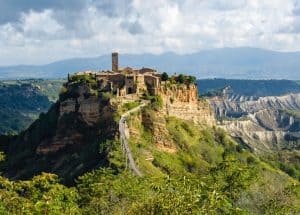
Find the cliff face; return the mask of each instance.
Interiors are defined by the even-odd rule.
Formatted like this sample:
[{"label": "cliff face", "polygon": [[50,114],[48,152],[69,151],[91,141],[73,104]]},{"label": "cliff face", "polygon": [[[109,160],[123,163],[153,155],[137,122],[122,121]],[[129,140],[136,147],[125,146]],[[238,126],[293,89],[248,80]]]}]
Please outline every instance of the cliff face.
[{"label": "cliff face", "polygon": [[114,115],[116,112],[116,106],[109,97],[106,97],[102,94],[96,94],[83,84],[78,84],[73,87],[69,87],[65,93],[61,95],[59,100],[54,104],[46,114],[41,114],[38,120],[35,121],[27,130],[23,132],[10,143],[6,152],[7,156],[7,162],[4,171],[7,177],[20,178],[26,178],[44,171],[55,173],[69,182],[78,176],[95,167],[100,165],[107,166],[107,156],[106,145],[103,143],[103,151],[99,152],[99,145],[108,140],[114,140],[117,133],[118,126],[114,119]]},{"label": "cliff face", "polygon": [[[43,171],[53,172],[66,179],[72,179],[86,171],[100,165],[108,165],[108,148],[112,147],[104,141],[115,140],[118,134],[118,126],[115,120],[116,114],[123,110],[123,103],[128,102],[137,102],[141,99],[137,95],[122,97],[113,97],[109,92],[103,92],[97,88],[97,83],[85,81],[76,81],[67,83],[60,98],[48,112],[44,114],[16,139],[8,148],[7,154],[8,160],[5,171],[8,177],[23,178],[30,177]],[[167,124],[169,116],[173,116],[202,125],[211,126],[215,124],[214,114],[208,102],[199,100],[196,85],[176,84],[172,87],[163,87],[158,91],[158,95],[162,98],[162,104],[159,105],[159,109],[154,108],[155,101],[148,106],[148,111],[143,112],[140,116],[142,121],[147,128],[151,129],[152,141],[162,150],[166,150],[170,152],[175,152],[176,148],[167,128]],[[141,134],[137,133],[132,135],[137,136]],[[99,153],[100,143],[101,145],[101,152]]]},{"label": "cliff face", "polygon": [[283,109],[292,110],[300,110],[300,94],[290,94],[286,95],[277,97],[273,96],[267,97],[262,97],[255,99],[252,97],[248,97],[232,95],[227,95],[221,98],[217,97],[210,99],[210,102],[214,108],[216,113],[218,117],[223,117],[223,116],[227,117],[236,116],[247,115],[248,113],[253,114],[266,109],[279,110]]},{"label": "cliff face", "polygon": [[196,85],[176,85],[178,86],[166,87],[162,87],[161,92],[163,99],[163,113],[169,116],[174,116],[182,119],[191,121],[197,124],[203,124],[211,126],[215,125],[215,119],[213,110],[210,106],[209,103],[203,100],[199,100],[198,94],[198,90]]},{"label": "cliff face", "polygon": [[270,150],[274,150],[291,147],[295,148],[299,147],[300,139],[300,117],[290,112],[293,111],[300,111],[300,94],[289,94],[283,96],[273,97],[263,97],[256,99],[249,97],[242,97],[234,95],[227,95],[223,97],[216,97],[211,99],[210,102],[214,108],[216,116],[221,122],[220,126],[232,133],[233,136],[240,137],[254,149],[259,151]]},{"label": "cliff face", "polygon": [[100,118],[101,113],[100,108],[100,101],[98,97],[94,96],[92,96],[88,98],[84,98],[84,96],[80,96],[79,98],[73,99],[67,99],[67,100],[60,103],[60,119],[64,114],[68,114],[74,112],[75,112],[81,115],[83,120],[89,125],[92,125],[96,123]]},{"label": "cliff face", "polygon": [[36,152],[39,154],[46,154],[51,152],[55,152],[70,145],[77,144],[87,144],[82,130],[95,130],[95,136],[101,134],[101,124],[105,123],[108,126],[104,129],[106,133],[116,133],[116,124],[113,120],[113,115],[115,111],[115,107],[114,106],[109,99],[105,99],[94,95],[90,95],[90,89],[83,87],[78,90],[77,97],[73,97],[62,100],[59,101],[59,114],[57,126],[55,135],[53,137],[43,140],[41,144],[37,147]]}]

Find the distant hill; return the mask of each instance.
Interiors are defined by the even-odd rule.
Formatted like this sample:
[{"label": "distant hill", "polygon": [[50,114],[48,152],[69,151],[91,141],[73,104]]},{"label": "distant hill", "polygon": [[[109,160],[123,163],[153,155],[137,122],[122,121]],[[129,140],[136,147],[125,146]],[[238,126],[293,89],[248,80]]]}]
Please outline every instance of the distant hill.
[{"label": "distant hill", "polygon": [[18,133],[23,130],[27,128],[32,122],[36,120],[41,112],[47,112],[51,105],[56,101],[58,97],[58,93],[62,85],[63,80],[24,80],[20,81],[0,81],[0,98],[1,96],[0,105],[0,134],[13,133]]},{"label": "distant hill", "polygon": [[234,93],[243,96],[252,96],[256,97],[273,96],[279,96],[291,93],[300,93],[300,82],[288,80],[249,80],[227,79],[202,79],[197,81],[200,95],[205,95],[216,93],[221,90],[226,86],[230,86]]},{"label": "distant hill", "polygon": [[[277,52],[253,48],[223,48],[221,49],[206,50],[191,54],[180,55],[173,53],[166,53],[158,55],[148,54],[121,54],[120,59],[120,66],[124,67],[128,66],[135,67],[152,67],[162,71],[166,71],[170,73],[187,73],[195,76],[199,78],[256,79],[281,79],[300,80],[300,52]],[[0,79],[40,78],[59,78],[66,77],[67,73],[72,73],[78,71],[90,69],[97,70],[106,70],[111,68],[111,62],[110,55],[103,55],[103,56],[92,58],[82,58],[59,61],[50,64],[35,66],[27,65],[0,67]]]}]

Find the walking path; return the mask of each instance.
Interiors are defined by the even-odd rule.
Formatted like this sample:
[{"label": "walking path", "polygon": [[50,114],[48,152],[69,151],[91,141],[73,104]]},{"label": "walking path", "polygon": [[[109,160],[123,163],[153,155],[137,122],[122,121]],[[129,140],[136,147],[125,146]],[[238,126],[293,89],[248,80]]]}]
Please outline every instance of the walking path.
[{"label": "walking path", "polygon": [[128,127],[126,121],[127,119],[130,115],[131,114],[138,111],[148,103],[144,102],[142,104],[130,110],[122,115],[120,121],[119,120],[119,125],[120,139],[123,151],[126,155],[126,166],[127,168],[127,164],[131,170],[132,169],[135,174],[139,176],[143,176],[142,175],[140,171],[136,165],[134,160],[128,143],[129,133]]}]

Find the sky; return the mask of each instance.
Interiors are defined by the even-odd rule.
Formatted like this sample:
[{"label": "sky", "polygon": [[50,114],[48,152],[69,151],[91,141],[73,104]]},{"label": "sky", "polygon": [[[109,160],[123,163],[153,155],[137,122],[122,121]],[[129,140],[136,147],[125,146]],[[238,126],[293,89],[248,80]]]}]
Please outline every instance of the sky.
[{"label": "sky", "polygon": [[35,64],[44,64],[58,60],[76,57],[88,57],[109,54],[113,51],[117,51],[121,53],[149,53],[158,54],[166,52],[174,52],[179,54],[192,53],[208,49],[228,47],[253,47],[279,51],[300,51],[300,0],[153,0],[149,1],[143,0],[0,0],[0,65]]}]

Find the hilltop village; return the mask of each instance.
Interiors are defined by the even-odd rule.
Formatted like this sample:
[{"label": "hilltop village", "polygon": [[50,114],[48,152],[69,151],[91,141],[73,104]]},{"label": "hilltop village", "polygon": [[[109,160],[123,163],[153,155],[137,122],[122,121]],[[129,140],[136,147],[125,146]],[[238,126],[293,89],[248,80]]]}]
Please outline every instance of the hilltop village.
[{"label": "hilltop village", "polygon": [[119,68],[118,61],[118,53],[112,53],[112,71],[108,71],[96,72],[89,71],[79,72],[74,75],[77,76],[88,75],[95,79],[98,86],[98,90],[103,91],[108,91],[118,96],[125,96],[129,94],[140,94],[147,91],[152,95],[157,95],[161,85],[161,75],[156,70],[148,68],[137,69],[133,69],[129,67],[123,68]]},{"label": "hilltop village", "polygon": [[[129,67],[123,68],[119,68],[119,62],[118,53],[112,53],[112,70],[99,72],[89,71],[78,72],[71,76],[68,76],[68,81],[65,85],[66,92],[69,93],[75,90],[75,95],[80,95],[75,102],[74,98],[63,99],[60,106],[60,115],[70,112],[79,111],[98,112],[99,107],[96,105],[93,106],[91,100],[98,100],[94,97],[87,98],[85,95],[90,94],[92,90],[94,94],[103,93],[109,93],[123,103],[128,101],[139,100],[146,95],[160,97],[163,103],[162,108],[167,115],[173,115],[180,118],[190,120],[196,123],[203,123],[214,124],[214,117],[211,108],[206,104],[199,102],[198,86],[195,83],[195,77],[180,74],[169,77],[167,73],[160,73],[153,69],[148,68],[134,69]],[[95,121],[97,118],[92,114],[88,121]],[[90,114],[83,113],[82,116],[89,116]],[[82,82],[88,84],[77,84]]]},{"label": "hilltop village", "polygon": [[[79,80],[86,79],[96,84],[95,89],[100,92],[109,92],[118,97],[125,97],[128,95],[136,95],[138,96],[146,93],[153,96],[159,95],[165,91],[167,85],[169,86],[173,84],[180,83],[184,88],[189,89],[194,89],[195,94],[187,95],[186,97],[187,101],[193,100],[198,97],[197,87],[194,83],[196,78],[192,76],[180,75],[175,75],[170,78],[168,77],[167,73],[159,74],[156,70],[149,68],[134,69],[130,67],[123,68],[119,68],[119,64],[118,53],[114,52],[116,53],[112,53],[112,71],[100,71],[102,72],[88,71],[78,72],[73,75],[72,76],[68,75],[68,81],[65,86],[68,89],[69,85]],[[178,93],[181,94],[180,90]]]},{"label": "hilltop village", "polygon": [[[156,142],[161,145],[168,145],[168,141],[163,140],[161,137],[166,130],[165,126],[161,126],[163,121],[165,125],[165,117],[172,116],[199,124],[215,125],[214,113],[208,103],[199,99],[198,92],[198,88],[195,83],[195,78],[191,76],[179,75],[174,75],[170,77],[165,73],[160,74],[156,70],[148,68],[134,69],[127,67],[120,70],[118,62],[118,53],[112,53],[112,71],[104,71],[98,72],[90,71],[78,72],[73,75],[68,75],[68,81],[65,83],[59,99],[59,121],[65,121],[62,119],[69,115],[75,114],[88,126],[93,127],[103,123],[110,127],[113,133],[116,128],[112,122],[114,117],[120,110],[124,106],[134,103],[148,102],[159,101],[159,107],[156,114],[160,118],[153,134]],[[67,139],[64,132],[59,132],[50,140],[45,141],[37,147],[37,152],[42,154],[56,151],[63,148],[67,145],[71,145],[75,142],[80,142],[80,132],[72,131]],[[143,116],[144,121],[147,121],[147,116]]]}]

